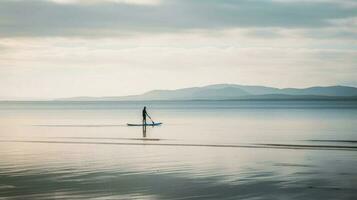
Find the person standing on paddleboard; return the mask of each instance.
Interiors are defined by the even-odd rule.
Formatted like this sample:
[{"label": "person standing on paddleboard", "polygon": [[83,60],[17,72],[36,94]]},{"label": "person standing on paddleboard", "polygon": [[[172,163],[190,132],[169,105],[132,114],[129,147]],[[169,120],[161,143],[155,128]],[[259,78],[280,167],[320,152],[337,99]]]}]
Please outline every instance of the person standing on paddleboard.
[{"label": "person standing on paddleboard", "polygon": [[[146,110],[146,106],[145,105],[142,111],[143,123],[143,125],[146,125],[146,116],[147,116],[151,119],[151,117],[149,115]],[[153,125],[155,123],[151,120],[152,121]]]}]

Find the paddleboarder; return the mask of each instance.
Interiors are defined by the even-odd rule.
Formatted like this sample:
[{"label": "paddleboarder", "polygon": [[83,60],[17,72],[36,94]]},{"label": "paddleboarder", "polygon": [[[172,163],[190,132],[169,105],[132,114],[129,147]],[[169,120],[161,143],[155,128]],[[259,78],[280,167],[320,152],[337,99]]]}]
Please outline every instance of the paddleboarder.
[{"label": "paddleboarder", "polygon": [[[160,122],[155,123],[147,112],[146,107],[147,106],[145,106],[142,111],[142,123],[136,123],[138,124],[132,123],[127,123],[128,126],[144,126],[142,127],[149,126],[159,126],[163,124]],[[147,116],[150,119],[152,123],[147,123],[146,118]]]},{"label": "paddleboarder", "polygon": [[154,122],[149,115],[146,110],[146,106],[145,105],[142,111],[143,123],[144,127],[146,124],[146,116],[148,116],[154,125]]}]

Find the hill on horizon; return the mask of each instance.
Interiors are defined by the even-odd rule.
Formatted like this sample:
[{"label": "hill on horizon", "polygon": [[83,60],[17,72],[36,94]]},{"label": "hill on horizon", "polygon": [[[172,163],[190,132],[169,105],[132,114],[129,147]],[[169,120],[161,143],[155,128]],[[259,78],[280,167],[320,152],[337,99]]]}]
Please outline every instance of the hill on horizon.
[{"label": "hill on horizon", "polygon": [[57,99],[57,100],[70,101],[104,101],[127,100],[221,100],[244,99],[342,99],[357,98],[357,88],[346,86],[332,86],[322,87],[320,86],[304,88],[283,88],[281,89],[272,87],[260,86],[253,86],[233,84],[216,84],[200,87],[195,87],[172,90],[153,90],[139,95],[121,96],[99,97],[78,97]]}]

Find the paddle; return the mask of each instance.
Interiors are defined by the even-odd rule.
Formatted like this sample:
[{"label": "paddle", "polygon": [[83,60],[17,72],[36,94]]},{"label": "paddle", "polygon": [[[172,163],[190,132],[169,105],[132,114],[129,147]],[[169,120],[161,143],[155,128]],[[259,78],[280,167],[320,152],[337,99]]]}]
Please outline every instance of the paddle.
[{"label": "paddle", "polygon": [[154,122],[151,117],[147,114],[147,115],[152,122],[153,125],[154,123]]}]

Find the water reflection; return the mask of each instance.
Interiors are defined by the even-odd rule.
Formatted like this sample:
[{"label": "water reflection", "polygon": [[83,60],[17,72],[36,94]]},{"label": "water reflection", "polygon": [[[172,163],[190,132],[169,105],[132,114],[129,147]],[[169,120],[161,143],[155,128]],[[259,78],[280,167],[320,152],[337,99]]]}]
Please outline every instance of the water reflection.
[{"label": "water reflection", "polygon": [[143,138],[146,138],[146,125],[143,125],[142,128]]},{"label": "water reflection", "polygon": [[[63,104],[52,102],[9,106],[4,104],[0,114],[0,199],[169,199],[357,199],[357,162],[356,158],[357,104],[348,103],[344,106],[339,104],[318,102],[297,104],[293,102],[268,103],[232,102],[207,102],[153,103],[156,108],[152,110],[166,125],[159,127],[126,127],[127,121],[136,121],[140,116],[135,115],[137,109],[142,106],[132,103],[106,102],[74,103]],[[337,109],[341,107],[350,109]]]},{"label": "water reflection", "polygon": [[[113,146],[105,145],[92,147],[94,145],[58,144],[46,145],[26,143],[17,147],[18,151],[6,151],[14,145],[8,144],[1,145],[0,152],[2,156],[0,163],[0,196],[21,199],[89,199],[97,198],[106,199],[254,199],[277,199],[281,198],[294,199],[356,199],[357,189],[354,184],[357,176],[355,169],[357,163],[353,160],[355,153],[340,153],[332,151],[327,156],[325,152],[315,151],[304,151],[282,150],[210,148],[205,149],[193,147],[177,148],[172,148],[149,146]],[[332,158],[341,157],[337,162]]]}]

